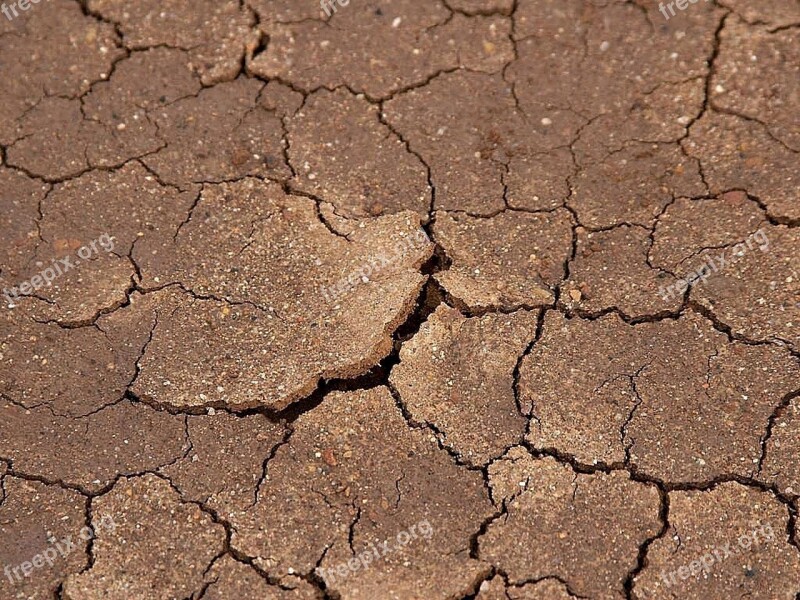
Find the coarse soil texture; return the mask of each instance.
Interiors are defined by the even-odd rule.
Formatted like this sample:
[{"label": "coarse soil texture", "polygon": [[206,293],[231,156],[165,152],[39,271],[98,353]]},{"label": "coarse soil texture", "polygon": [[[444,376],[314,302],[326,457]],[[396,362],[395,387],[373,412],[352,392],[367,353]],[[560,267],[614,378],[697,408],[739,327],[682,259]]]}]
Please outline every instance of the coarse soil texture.
[{"label": "coarse soil texture", "polygon": [[0,600],[800,600],[800,0],[128,0],[4,0],[0,18]]}]

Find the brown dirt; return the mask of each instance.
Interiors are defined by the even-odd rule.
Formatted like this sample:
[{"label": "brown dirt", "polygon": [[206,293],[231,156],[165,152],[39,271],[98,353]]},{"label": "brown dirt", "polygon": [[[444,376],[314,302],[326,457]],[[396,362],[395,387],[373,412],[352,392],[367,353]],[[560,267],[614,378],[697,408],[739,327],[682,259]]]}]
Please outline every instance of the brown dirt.
[{"label": "brown dirt", "polygon": [[786,0],[689,2],[666,21],[655,0],[331,0],[327,13],[318,0],[30,0],[0,17],[0,563],[0,600],[325,600],[800,599],[800,252],[799,3]]}]

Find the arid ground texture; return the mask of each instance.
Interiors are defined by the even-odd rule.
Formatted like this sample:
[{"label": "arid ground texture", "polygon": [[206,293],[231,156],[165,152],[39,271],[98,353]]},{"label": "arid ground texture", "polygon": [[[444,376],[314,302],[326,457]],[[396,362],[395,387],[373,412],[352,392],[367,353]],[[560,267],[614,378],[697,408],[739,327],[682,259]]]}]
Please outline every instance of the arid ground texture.
[{"label": "arid ground texture", "polygon": [[4,0],[0,12],[0,600],[800,600],[800,0]]}]

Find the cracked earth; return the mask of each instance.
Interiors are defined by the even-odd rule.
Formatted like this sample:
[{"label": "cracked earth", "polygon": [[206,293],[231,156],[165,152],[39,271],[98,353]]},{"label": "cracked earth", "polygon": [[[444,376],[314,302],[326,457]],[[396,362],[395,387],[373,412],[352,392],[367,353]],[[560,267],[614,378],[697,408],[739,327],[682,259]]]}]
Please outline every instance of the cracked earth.
[{"label": "cracked earth", "polygon": [[[355,0],[326,14],[316,0],[48,0],[0,21],[0,288],[7,290],[0,313],[0,565],[0,600],[394,600],[727,599],[800,600],[800,126],[800,2],[796,0],[717,0],[693,3],[666,21],[653,0]],[[44,285],[19,287],[104,234],[114,241]],[[41,553],[66,538],[75,547],[42,564]],[[761,528],[774,534],[744,548],[740,537]],[[427,522],[431,536],[407,533]],[[707,277],[686,280],[705,264]]]}]

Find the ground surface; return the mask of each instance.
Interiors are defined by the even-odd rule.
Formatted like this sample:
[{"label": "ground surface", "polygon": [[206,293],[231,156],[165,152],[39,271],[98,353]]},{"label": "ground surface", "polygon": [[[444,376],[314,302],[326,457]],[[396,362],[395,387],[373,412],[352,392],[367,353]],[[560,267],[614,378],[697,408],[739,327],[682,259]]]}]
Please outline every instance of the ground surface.
[{"label": "ground surface", "polygon": [[316,0],[47,0],[0,18],[0,224],[0,288],[0,554],[0,599],[134,600],[477,599],[800,599],[800,199],[800,3],[796,0],[722,0],[693,2],[666,20],[652,0],[354,0],[325,14]]}]

